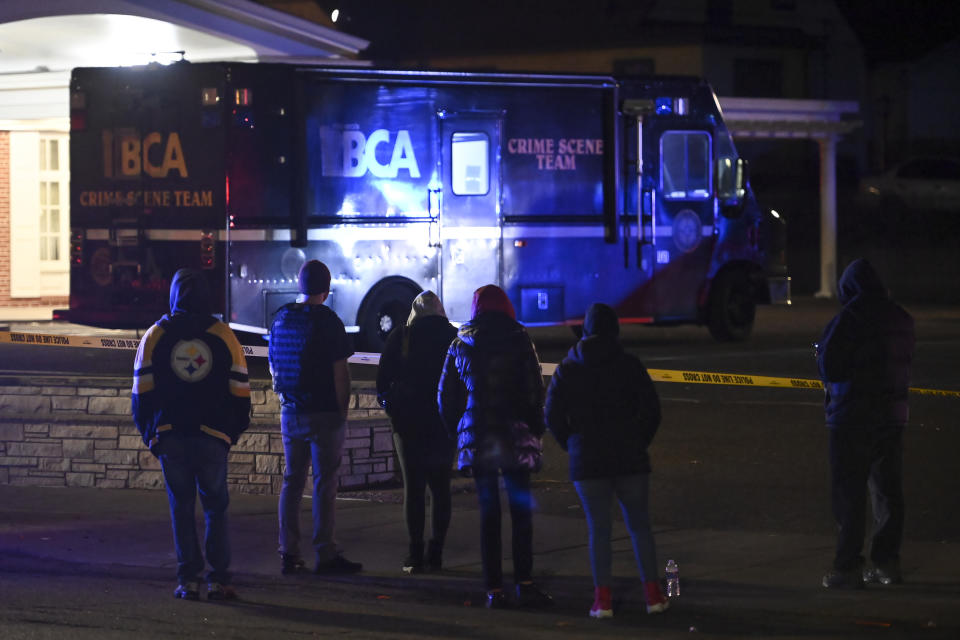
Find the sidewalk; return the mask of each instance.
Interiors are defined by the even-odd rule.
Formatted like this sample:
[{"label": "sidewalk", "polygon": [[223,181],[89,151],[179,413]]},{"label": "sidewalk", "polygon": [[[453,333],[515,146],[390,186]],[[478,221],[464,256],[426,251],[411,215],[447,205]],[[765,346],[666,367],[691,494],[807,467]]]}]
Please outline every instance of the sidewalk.
[{"label": "sidewalk", "polygon": [[[664,616],[646,616],[628,539],[619,523],[614,532],[614,566],[617,627],[606,628],[605,635],[657,629],[661,637],[698,631],[701,636],[744,637],[847,637],[884,631],[884,637],[956,638],[960,633],[960,554],[955,544],[910,542],[912,564],[904,567],[906,584],[899,587],[871,587],[861,592],[832,592],[818,586],[834,542],[829,536],[777,535],[746,531],[655,529],[660,563],[675,557],[681,569],[682,594]],[[28,574],[31,566],[69,566],[82,573],[136,569],[162,581],[157,595],[166,603],[174,584],[175,563],[165,493],[156,491],[68,489],[0,486],[0,582],[11,565]],[[335,578],[339,591],[356,589],[357,612],[375,598],[402,598],[413,590],[455,607],[474,601],[469,616],[498,615],[478,610],[482,597],[478,544],[479,520],[473,493],[458,479],[452,526],[444,559],[446,572],[439,576],[401,577],[399,567],[407,548],[398,490],[341,494],[338,504],[338,537],[348,558],[365,563],[362,576]],[[559,484],[535,487],[535,578],[556,596],[556,606],[547,614],[552,625],[590,628],[585,614],[593,598],[584,522],[574,493]],[[287,585],[291,579],[280,578],[276,552],[276,498],[235,494],[230,508],[232,544],[237,586],[244,600],[256,600],[264,585]],[[509,517],[504,518],[504,552],[509,558]],[[308,525],[310,501],[305,499],[303,523]],[[304,588],[324,582],[310,575]],[[504,562],[506,576],[510,576],[510,560]]]}]

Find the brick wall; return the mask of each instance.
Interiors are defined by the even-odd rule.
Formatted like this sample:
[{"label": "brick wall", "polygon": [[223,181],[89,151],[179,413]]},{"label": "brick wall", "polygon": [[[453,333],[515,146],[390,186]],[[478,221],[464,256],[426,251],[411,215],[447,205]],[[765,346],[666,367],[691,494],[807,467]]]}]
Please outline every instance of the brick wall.
[{"label": "brick wall", "polygon": [[[0,484],[93,487],[163,489],[162,477],[158,461],[146,450],[130,417],[130,379],[91,379],[18,376],[0,379]],[[370,384],[354,383],[340,478],[340,488],[360,488],[398,484],[399,468],[395,460],[390,423],[376,403],[374,390]],[[279,423],[279,401],[266,382],[252,382],[253,419],[250,428],[230,452],[228,478],[232,491],[262,494],[279,494],[284,466]]]},{"label": "brick wall", "polygon": [[5,306],[5,302],[9,300],[10,284],[10,148],[10,133],[6,131],[0,131],[0,306]]}]

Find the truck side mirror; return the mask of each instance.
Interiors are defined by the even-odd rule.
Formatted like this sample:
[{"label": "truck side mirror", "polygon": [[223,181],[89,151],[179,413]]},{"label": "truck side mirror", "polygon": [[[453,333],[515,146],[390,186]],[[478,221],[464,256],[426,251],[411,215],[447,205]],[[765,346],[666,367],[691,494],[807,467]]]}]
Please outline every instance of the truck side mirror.
[{"label": "truck side mirror", "polygon": [[719,201],[721,213],[726,217],[737,217],[741,210],[745,197],[748,178],[748,162],[742,158],[720,157],[717,162],[716,178],[717,182],[717,196]]}]

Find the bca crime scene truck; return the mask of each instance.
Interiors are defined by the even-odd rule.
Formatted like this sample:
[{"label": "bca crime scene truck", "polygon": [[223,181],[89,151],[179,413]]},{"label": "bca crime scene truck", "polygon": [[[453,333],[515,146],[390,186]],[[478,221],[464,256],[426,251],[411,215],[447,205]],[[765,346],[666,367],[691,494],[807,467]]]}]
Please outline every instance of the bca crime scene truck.
[{"label": "bca crime scene truck", "polygon": [[265,333],[277,308],[297,297],[297,272],[306,259],[321,259],[333,276],[329,305],[357,335],[359,348],[377,351],[389,329],[404,320],[415,295],[426,288],[438,292],[452,321],[468,321],[473,290],[495,282],[507,292],[524,324],[578,324],[592,301],[608,302],[626,323],[701,323],[720,340],[740,340],[751,332],[757,303],[789,302],[784,225],[758,206],[711,87],[698,78],[476,73],[234,63],[179,63],[168,66],[74,69],[71,81],[71,308],[59,316],[81,324],[120,328],[146,327],[166,311],[170,278],[179,267],[198,267],[209,275],[216,311],[236,330]]}]

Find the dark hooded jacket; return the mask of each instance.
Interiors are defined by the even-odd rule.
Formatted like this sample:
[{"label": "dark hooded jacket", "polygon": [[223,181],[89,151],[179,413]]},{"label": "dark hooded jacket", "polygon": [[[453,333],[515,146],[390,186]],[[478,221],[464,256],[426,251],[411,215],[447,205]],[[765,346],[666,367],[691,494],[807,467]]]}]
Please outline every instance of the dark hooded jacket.
[{"label": "dark hooded jacket", "polygon": [[[379,398],[385,399],[384,406],[391,418],[395,432],[403,438],[415,441],[420,448],[436,449],[446,455],[451,450],[453,441],[444,427],[439,414],[437,393],[441,372],[449,346],[458,332],[443,315],[430,315],[417,319],[413,324],[397,326],[388,336],[379,364],[376,384]],[[445,455],[448,466],[450,458]]]},{"label": "dark hooded jacket", "polygon": [[510,463],[514,423],[526,423],[531,433],[539,437],[546,431],[543,422],[543,384],[540,364],[533,344],[524,327],[504,311],[490,310],[481,312],[461,328],[448,350],[439,385],[439,408],[446,427],[451,435],[457,437],[458,467],[463,470],[478,466],[484,468],[509,467]]},{"label": "dark hooded jacket", "polygon": [[210,291],[204,274],[196,270],[182,268],[172,278],[170,293],[170,311],[147,331],[140,342],[135,362],[131,400],[133,417],[144,442],[152,450],[165,435],[172,433],[203,433],[228,445],[235,444],[239,436],[250,424],[250,393],[247,368],[242,348],[230,328],[210,315]]},{"label": "dark hooded jacket", "polygon": [[647,450],[659,426],[661,415],[659,399],[648,373],[638,358],[625,352],[618,338],[618,320],[612,308],[595,303],[588,311],[584,327],[584,337],[572,347],[553,375],[547,393],[545,417],[547,426],[563,449],[569,453],[570,478],[575,481],[632,474],[649,473],[651,469]]},{"label": "dark hooded jacket", "polygon": [[839,299],[843,307],[827,326],[818,345],[817,356],[820,375],[824,384],[826,423],[829,428],[851,428],[878,429],[905,425],[908,419],[908,388],[915,341],[913,318],[905,310],[890,299],[877,273],[869,262],[858,258],[846,268],[839,281]]}]

